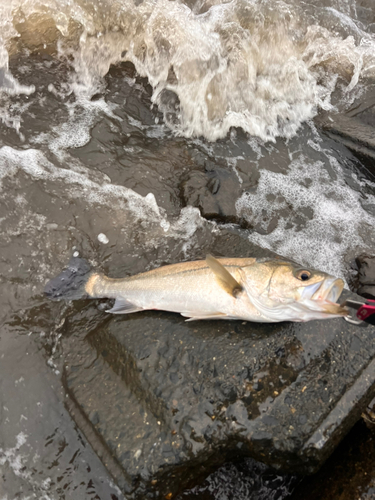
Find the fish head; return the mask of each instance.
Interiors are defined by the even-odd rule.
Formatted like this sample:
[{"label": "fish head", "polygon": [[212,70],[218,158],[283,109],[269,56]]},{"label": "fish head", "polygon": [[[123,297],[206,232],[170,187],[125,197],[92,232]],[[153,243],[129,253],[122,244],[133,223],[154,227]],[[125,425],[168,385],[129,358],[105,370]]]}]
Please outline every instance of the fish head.
[{"label": "fish head", "polygon": [[344,286],[343,280],[332,276],[324,272],[300,266],[291,262],[281,262],[271,266],[273,270],[268,289],[269,298],[277,300],[289,299],[293,299],[297,301],[306,299],[310,300],[336,302],[341,294]]},{"label": "fish head", "polygon": [[256,264],[255,281],[251,279],[251,273],[247,274],[245,287],[250,299],[258,308],[261,312],[274,320],[280,316],[279,321],[287,320],[294,321],[307,321],[311,319],[322,319],[331,317],[348,315],[348,311],[336,303],[341,294],[345,284],[342,279],[334,277],[324,272],[304,267],[293,262],[273,260],[266,260]]}]

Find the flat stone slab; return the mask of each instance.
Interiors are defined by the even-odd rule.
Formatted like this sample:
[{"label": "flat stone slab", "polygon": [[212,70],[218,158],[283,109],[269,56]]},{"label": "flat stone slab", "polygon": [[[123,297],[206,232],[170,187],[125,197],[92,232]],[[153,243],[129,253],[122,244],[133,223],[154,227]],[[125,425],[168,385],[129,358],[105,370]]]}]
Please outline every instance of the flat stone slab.
[{"label": "flat stone slab", "polygon": [[193,486],[225,461],[242,456],[250,456],[284,472],[314,473],[356,421],[375,393],[375,327],[357,327],[341,319],[301,323],[259,324],[234,321],[206,321],[186,323],[180,315],[163,312],[146,312],[114,317],[101,312],[100,302],[82,301],[74,304],[74,309],[66,316],[63,345],[65,356],[64,382],[68,396],[68,407],[79,426],[129,499],[171,498],[185,488]]}]

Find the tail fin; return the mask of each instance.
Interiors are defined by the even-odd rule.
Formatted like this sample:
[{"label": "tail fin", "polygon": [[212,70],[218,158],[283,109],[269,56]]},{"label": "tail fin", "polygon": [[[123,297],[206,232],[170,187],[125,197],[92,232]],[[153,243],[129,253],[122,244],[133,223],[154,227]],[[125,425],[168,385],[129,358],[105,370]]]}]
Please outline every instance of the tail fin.
[{"label": "tail fin", "polygon": [[52,300],[75,300],[89,297],[89,295],[86,291],[85,286],[93,272],[88,262],[84,259],[77,257],[72,257],[69,262],[67,267],[57,276],[48,282],[45,287],[44,292],[47,297]]}]

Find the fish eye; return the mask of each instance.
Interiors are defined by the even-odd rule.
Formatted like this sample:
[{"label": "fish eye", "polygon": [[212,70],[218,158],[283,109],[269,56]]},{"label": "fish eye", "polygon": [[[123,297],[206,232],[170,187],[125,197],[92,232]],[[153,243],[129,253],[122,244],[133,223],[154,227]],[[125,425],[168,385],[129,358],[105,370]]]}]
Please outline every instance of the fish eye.
[{"label": "fish eye", "polygon": [[304,270],[300,270],[302,271],[298,271],[298,273],[296,275],[297,278],[302,281],[306,281],[310,279],[311,275],[310,271]]}]

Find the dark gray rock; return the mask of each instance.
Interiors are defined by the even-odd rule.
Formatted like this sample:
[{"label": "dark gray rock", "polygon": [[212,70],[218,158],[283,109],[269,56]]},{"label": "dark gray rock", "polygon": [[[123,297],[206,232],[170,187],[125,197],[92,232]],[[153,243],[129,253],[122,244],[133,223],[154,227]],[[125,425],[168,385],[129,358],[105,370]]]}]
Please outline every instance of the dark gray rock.
[{"label": "dark gray rock", "polygon": [[248,457],[242,459],[226,463],[206,478],[203,483],[177,496],[174,500],[210,500],[219,499],[268,500],[277,500],[290,499],[290,495],[301,479],[297,476],[280,474],[261,463],[254,460]]},{"label": "dark gray rock", "polygon": [[[63,343],[65,355],[64,383],[69,396],[68,407],[79,426],[129,499],[134,498],[170,498],[185,488],[193,486],[226,461],[241,456],[249,456],[285,472],[311,473],[319,467],[355,422],[374,395],[375,365],[374,327],[359,328],[340,319],[299,324],[285,323],[268,325],[255,323],[214,321],[187,323],[178,315],[162,312],[147,312],[126,316],[112,317],[98,310],[92,301],[76,302],[64,325],[65,336]],[[239,252],[242,256],[256,253],[255,248],[244,249],[238,236],[227,234],[217,239],[217,252]]]},{"label": "dark gray rock", "polygon": [[218,168],[212,172],[191,171],[187,179],[182,185],[184,205],[191,205],[199,208],[203,217],[227,222],[237,222],[237,216],[235,203],[241,194],[240,184],[234,172],[229,172],[221,168]]},{"label": "dark gray rock", "polygon": [[331,137],[343,143],[343,144],[361,157],[368,158],[373,162],[375,158],[375,135],[374,131],[375,121],[375,85],[370,81],[367,86],[365,94],[359,99],[357,99],[348,111],[344,113],[335,114],[329,113],[322,113],[315,119],[315,123],[327,133]]},{"label": "dark gray rock", "polygon": [[245,219],[239,216],[236,207],[236,203],[244,191],[248,190],[257,184],[259,177],[259,171],[251,167],[250,163],[239,159],[236,171],[206,163],[204,171],[200,170],[194,170],[190,171],[186,179],[182,183],[182,194],[183,202],[186,206],[190,205],[199,208],[203,217],[227,223],[237,223],[244,227],[249,227]]},{"label": "dark gray rock", "polygon": [[[294,491],[292,495],[288,496],[288,500],[314,500],[318,499],[347,500],[368,500],[374,498],[375,452],[374,428],[368,429],[364,420],[362,420],[357,423],[316,475],[304,478]],[[195,500],[188,498],[187,500]]]},{"label": "dark gray rock", "polygon": [[366,298],[375,299],[375,257],[363,256],[359,256],[356,260],[358,267],[358,282],[359,280],[358,294]]}]

